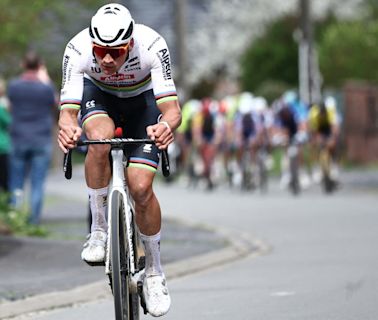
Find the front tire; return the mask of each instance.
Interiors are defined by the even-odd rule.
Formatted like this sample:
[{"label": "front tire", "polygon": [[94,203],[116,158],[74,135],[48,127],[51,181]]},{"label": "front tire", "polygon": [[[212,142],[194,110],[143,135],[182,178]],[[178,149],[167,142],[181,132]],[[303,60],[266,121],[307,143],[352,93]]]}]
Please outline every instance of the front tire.
[{"label": "front tire", "polygon": [[300,192],[299,173],[299,165],[298,152],[296,148],[294,152],[290,155],[289,154],[289,158],[290,164],[289,162],[290,176],[290,189],[293,195],[298,195]]},{"label": "front tire", "polygon": [[115,316],[115,320],[127,320],[132,319],[130,316],[130,301],[131,303],[129,288],[129,280],[128,261],[126,253],[127,251],[127,241],[125,236],[126,232],[125,227],[124,210],[123,197],[119,192],[115,191],[112,195],[112,199],[111,203],[112,208],[111,239],[111,273],[112,289],[114,298]]}]

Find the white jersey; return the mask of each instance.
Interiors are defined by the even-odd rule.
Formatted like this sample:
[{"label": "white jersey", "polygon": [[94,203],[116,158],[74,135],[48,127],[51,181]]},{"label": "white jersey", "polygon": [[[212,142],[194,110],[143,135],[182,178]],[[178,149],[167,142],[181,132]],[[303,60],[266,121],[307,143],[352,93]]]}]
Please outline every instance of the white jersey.
[{"label": "white jersey", "polygon": [[61,95],[61,102],[62,108],[70,108],[79,109],[83,93],[84,83],[83,78],[87,78],[102,90],[118,97],[125,98],[136,96],[144,92],[152,89],[158,104],[165,101],[177,99],[176,89],[173,81],[171,69],[171,62],[168,47],[163,37],[149,27],[136,23],[133,37],[134,41],[134,45],[130,50],[127,59],[115,75],[107,75],[103,73],[93,54],[92,47],[92,40],[89,34],[88,28],[77,34],[67,45],[64,53],[62,67],[63,71]]}]

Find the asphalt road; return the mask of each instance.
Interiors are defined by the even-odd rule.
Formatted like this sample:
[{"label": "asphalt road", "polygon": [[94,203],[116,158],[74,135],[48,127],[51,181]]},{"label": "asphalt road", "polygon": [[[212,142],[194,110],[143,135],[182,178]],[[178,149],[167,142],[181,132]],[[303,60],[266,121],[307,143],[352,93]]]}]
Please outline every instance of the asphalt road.
[{"label": "asphalt road", "polygon": [[[245,236],[260,241],[261,245],[258,250],[241,259],[217,265],[192,274],[170,280],[169,285],[173,302],[170,312],[163,318],[186,320],[214,319],[304,320],[374,320],[378,318],[378,257],[377,253],[378,233],[378,196],[374,175],[368,174],[367,178],[374,187],[364,188],[362,175],[347,175],[343,188],[332,196],[325,196],[315,187],[294,198],[273,185],[267,195],[234,192],[222,187],[211,193],[196,189],[189,190],[183,186],[158,185],[156,189],[168,218],[193,222],[218,229],[226,230],[237,237]],[[107,296],[89,303],[75,304],[69,307],[26,315],[18,319],[53,320],[68,319],[114,319],[111,296]]]}]

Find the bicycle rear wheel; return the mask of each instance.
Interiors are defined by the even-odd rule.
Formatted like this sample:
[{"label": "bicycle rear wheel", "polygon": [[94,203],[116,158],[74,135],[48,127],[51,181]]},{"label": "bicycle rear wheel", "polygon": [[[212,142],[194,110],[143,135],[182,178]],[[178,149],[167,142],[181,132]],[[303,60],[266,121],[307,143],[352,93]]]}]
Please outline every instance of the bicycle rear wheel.
[{"label": "bicycle rear wheel", "polygon": [[126,228],[124,215],[125,209],[122,195],[118,192],[114,191],[112,195],[112,199],[111,203],[112,207],[111,238],[111,253],[110,257],[111,267],[111,275],[112,289],[114,298],[115,316],[115,320],[124,320],[137,319],[134,314],[131,307],[135,302],[133,304],[133,299],[130,290],[130,278],[127,254],[127,249]]}]

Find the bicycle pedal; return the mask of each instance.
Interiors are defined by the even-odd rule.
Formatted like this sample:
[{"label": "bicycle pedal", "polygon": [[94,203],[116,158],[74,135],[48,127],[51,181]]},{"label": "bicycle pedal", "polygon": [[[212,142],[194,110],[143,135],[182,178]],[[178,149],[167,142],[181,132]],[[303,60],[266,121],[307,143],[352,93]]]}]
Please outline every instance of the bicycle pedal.
[{"label": "bicycle pedal", "polygon": [[105,266],[105,262],[104,261],[98,262],[91,262],[84,260],[83,261],[85,262],[90,266],[92,267]]}]

